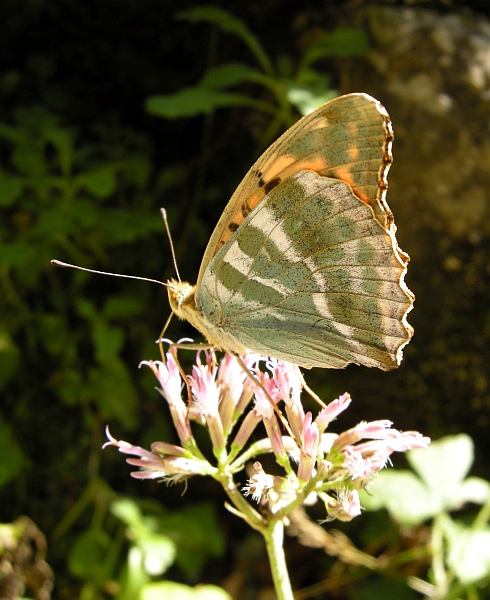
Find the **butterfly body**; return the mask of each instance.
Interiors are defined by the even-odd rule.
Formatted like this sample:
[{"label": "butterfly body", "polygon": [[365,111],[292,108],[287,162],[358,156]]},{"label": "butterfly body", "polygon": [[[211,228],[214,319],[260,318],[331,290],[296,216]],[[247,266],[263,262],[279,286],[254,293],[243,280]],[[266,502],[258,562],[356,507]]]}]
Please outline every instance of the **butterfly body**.
[{"label": "butterfly body", "polygon": [[393,136],[388,115],[377,101],[363,94],[350,94],[333,100],[296,123],[263,154],[249,171],[226,207],[206,249],[196,286],[169,281],[169,296],[172,310],[199,330],[212,345],[223,350],[243,354],[251,351],[280,358],[299,365],[340,368],[352,362],[389,370],[399,365],[404,347],[413,334],[405,318],[413,303],[413,295],[403,283],[409,257],[398,248],[392,214],[385,199]]}]

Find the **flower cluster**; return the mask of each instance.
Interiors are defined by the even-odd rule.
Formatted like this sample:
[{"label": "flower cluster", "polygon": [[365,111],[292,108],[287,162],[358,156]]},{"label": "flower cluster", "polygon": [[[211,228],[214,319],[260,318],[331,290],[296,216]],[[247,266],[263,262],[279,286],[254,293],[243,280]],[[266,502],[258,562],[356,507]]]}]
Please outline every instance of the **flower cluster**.
[{"label": "flower cluster", "polygon": [[[327,519],[349,520],[361,513],[358,493],[388,461],[393,452],[426,447],[431,441],[417,432],[400,432],[391,428],[392,423],[387,420],[363,422],[339,435],[326,431],[331,422],[350,405],[351,399],[347,393],[321,408],[316,416],[304,410],[301,399],[303,380],[298,366],[279,360],[249,354],[242,359],[227,353],[218,364],[214,351],[200,351],[191,374],[183,381],[174,351],[168,351],[165,361],[144,361],[160,382],[159,391],[167,402],[181,445],[158,442],[153,443],[150,451],[113,438],[108,432],[109,445],[117,446],[121,452],[138,457],[126,459],[128,463],[140,468],[132,476],[176,482],[194,475],[209,475],[220,481],[242,516],[252,522],[256,516],[248,514],[250,506],[237,491],[234,475],[252,463],[251,475],[242,490],[243,494],[266,506],[271,513],[285,516],[289,511],[303,503],[321,500],[325,505]],[[193,435],[191,420],[207,427],[216,461],[214,465],[203,456]],[[267,474],[256,457],[271,452],[284,472],[283,476]],[[257,427],[262,423],[267,436],[257,441]],[[183,400],[184,382],[188,388],[189,401]]]}]

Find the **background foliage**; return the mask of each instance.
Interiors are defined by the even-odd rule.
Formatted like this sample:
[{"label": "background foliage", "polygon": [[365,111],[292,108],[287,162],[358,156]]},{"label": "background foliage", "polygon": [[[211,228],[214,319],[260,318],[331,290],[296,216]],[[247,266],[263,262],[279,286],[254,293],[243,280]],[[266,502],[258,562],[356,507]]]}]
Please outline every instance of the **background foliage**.
[{"label": "background foliage", "polygon": [[[182,276],[194,282],[206,242],[229,196],[257,155],[304,110],[348,90],[342,80],[342,61],[356,61],[360,69],[370,42],[365,32],[345,26],[355,4],[331,2],[226,2],[229,18],[219,11],[219,4],[194,10],[191,2],[137,1],[3,0],[0,7],[0,289],[0,455],[0,523],[28,514],[48,536],[49,561],[57,576],[56,598],[105,597],[108,581],[117,577],[129,599],[139,577],[148,577],[147,569],[131,572],[125,557],[129,550],[141,557],[157,546],[160,565],[153,573],[191,584],[201,581],[219,583],[231,576],[238,557],[251,580],[250,593],[268,581],[267,566],[259,567],[253,538],[217,504],[197,504],[217,491],[211,482],[191,486],[184,497],[179,489],[132,481],[118,454],[100,451],[107,422],[116,436],[143,445],[172,436],[167,413],[154,390],[151,376],[136,369],[141,360],[158,357],[154,342],[169,313],[165,289],[157,285],[57,269],[48,264],[54,258],[92,268],[164,280],[174,273],[158,208],[166,206]],[[409,405],[423,400],[423,392],[409,385],[418,350],[409,345],[403,371],[387,374],[362,371],[352,387],[352,372],[314,374],[316,391],[327,400],[349,389],[359,407],[358,419],[394,416],[380,413],[367,403],[379,396],[385,409],[391,402],[404,403],[398,410],[396,426],[401,429],[417,428],[435,437],[452,426],[410,414]],[[167,334],[173,339],[193,333],[175,321]],[[308,583],[313,571],[305,565],[298,575],[297,585]],[[211,554],[223,561],[213,570],[205,560]],[[153,500],[123,503],[122,495]],[[225,533],[239,545],[232,555],[232,543],[224,544]]]}]

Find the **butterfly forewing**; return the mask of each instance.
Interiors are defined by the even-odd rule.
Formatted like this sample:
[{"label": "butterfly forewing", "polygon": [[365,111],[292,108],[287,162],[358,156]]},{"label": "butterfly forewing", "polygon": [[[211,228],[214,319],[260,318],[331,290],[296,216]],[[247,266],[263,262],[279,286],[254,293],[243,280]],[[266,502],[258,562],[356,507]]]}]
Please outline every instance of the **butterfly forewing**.
[{"label": "butterfly forewing", "polygon": [[206,268],[196,298],[206,321],[229,334],[247,348],[304,366],[342,367],[351,362],[388,369],[396,367],[401,359],[401,349],[409,340],[411,332],[405,315],[413,303],[411,294],[402,282],[407,262],[396,251],[394,237],[374,217],[373,209],[357,197],[349,186],[338,180],[320,176],[311,171],[302,171],[277,185],[247,217]]},{"label": "butterfly forewing", "polygon": [[254,209],[273,188],[298,171],[308,169],[324,176],[342,180],[349,183],[356,195],[371,206],[379,222],[386,227],[391,226],[392,216],[384,198],[387,184],[386,177],[391,161],[392,130],[389,116],[379,102],[364,94],[349,94],[333,100],[297,122],[266,150],[249,171],[230,200],[211,238],[205,253],[198,279],[198,287],[205,269],[212,258],[243,222],[249,212]]}]

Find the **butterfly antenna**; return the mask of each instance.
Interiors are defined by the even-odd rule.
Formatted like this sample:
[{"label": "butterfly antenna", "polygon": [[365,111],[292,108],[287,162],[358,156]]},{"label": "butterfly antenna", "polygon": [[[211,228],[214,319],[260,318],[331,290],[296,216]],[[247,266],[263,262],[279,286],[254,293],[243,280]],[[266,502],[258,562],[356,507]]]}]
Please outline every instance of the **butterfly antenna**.
[{"label": "butterfly antenna", "polygon": [[146,281],[159,284],[167,287],[167,284],[158,280],[135,276],[119,274],[94,270],[66,263],[56,260],[52,260],[49,262],[53,265],[61,267],[71,268],[91,273],[111,276],[123,278],[133,279],[137,280]]},{"label": "butterfly antenna", "polygon": [[178,279],[180,283],[182,282],[178,268],[176,258],[173,241],[167,219],[167,214],[165,209],[161,208],[160,210],[162,218],[164,222],[169,241],[171,252],[173,262],[176,274]]}]

